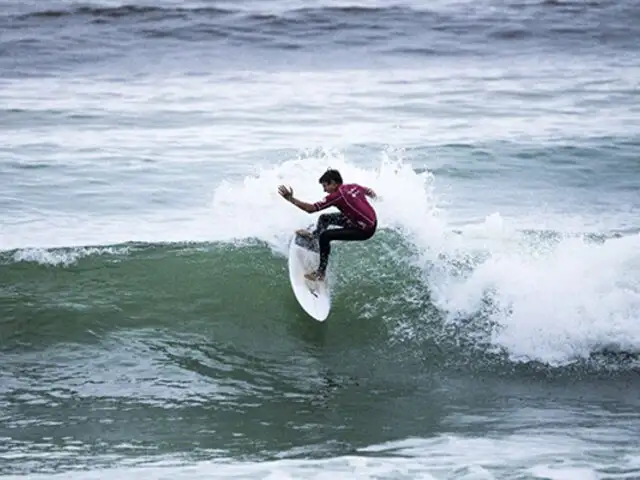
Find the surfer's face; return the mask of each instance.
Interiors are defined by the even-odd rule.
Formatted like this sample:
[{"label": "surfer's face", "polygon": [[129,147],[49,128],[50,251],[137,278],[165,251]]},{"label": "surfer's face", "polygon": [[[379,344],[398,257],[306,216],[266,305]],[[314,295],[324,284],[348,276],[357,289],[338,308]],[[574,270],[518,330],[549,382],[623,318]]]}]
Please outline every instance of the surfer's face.
[{"label": "surfer's face", "polygon": [[334,192],[338,189],[338,184],[332,181],[333,182],[326,183],[328,182],[323,182],[322,184],[324,192],[330,194]]}]

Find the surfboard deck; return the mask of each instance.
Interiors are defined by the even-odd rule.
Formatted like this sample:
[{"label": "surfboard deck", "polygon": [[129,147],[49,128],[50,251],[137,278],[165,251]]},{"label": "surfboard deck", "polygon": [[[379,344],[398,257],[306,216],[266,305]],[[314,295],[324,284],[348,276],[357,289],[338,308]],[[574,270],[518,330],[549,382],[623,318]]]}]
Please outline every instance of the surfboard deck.
[{"label": "surfboard deck", "polygon": [[302,308],[307,314],[317,321],[324,322],[328,316],[331,308],[330,288],[327,274],[324,281],[311,281],[305,278],[305,274],[317,269],[319,261],[319,252],[317,241],[294,233],[289,246],[288,266],[290,283],[295,297]]}]

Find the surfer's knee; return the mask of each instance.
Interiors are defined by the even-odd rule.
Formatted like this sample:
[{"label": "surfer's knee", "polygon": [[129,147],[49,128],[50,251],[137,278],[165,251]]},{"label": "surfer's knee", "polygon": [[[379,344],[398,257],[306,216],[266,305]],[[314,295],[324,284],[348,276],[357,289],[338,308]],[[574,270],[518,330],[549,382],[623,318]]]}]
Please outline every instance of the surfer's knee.
[{"label": "surfer's knee", "polygon": [[321,214],[318,219],[318,225],[327,226],[330,222],[330,214]]}]

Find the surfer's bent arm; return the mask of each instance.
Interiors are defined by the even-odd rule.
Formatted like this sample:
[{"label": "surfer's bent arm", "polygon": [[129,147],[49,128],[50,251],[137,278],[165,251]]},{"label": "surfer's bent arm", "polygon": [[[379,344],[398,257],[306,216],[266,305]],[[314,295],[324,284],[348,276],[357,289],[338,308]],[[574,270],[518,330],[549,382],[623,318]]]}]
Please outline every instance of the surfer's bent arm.
[{"label": "surfer's bent arm", "polygon": [[376,195],[375,191],[370,188],[366,187],[364,187],[364,189],[365,195],[369,197],[374,199],[377,198],[377,193]]},{"label": "surfer's bent arm", "polygon": [[314,204],[307,203],[297,199],[292,196],[288,200],[297,207],[304,211],[308,213],[312,213],[316,211]]}]

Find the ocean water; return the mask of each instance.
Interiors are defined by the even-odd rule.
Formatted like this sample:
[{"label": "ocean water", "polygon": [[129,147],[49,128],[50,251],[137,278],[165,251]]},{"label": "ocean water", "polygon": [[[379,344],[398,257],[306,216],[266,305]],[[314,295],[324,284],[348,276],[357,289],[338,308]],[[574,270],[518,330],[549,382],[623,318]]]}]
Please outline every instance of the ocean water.
[{"label": "ocean water", "polygon": [[[510,479],[640,479],[640,5],[636,1],[500,0],[415,2],[330,0],[190,1],[0,1],[0,477],[15,479],[203,479],[207,478]],[[305,201],[323,198],[317,179],[328,166],[378,191],[379,233],[366,243],[335,244],[332,255],[333,309],[325,324],[314,323],[297,305],[287,280],[286,251],[292,231],[316,220],[280,199],[276,186],[285,182]]]}]

